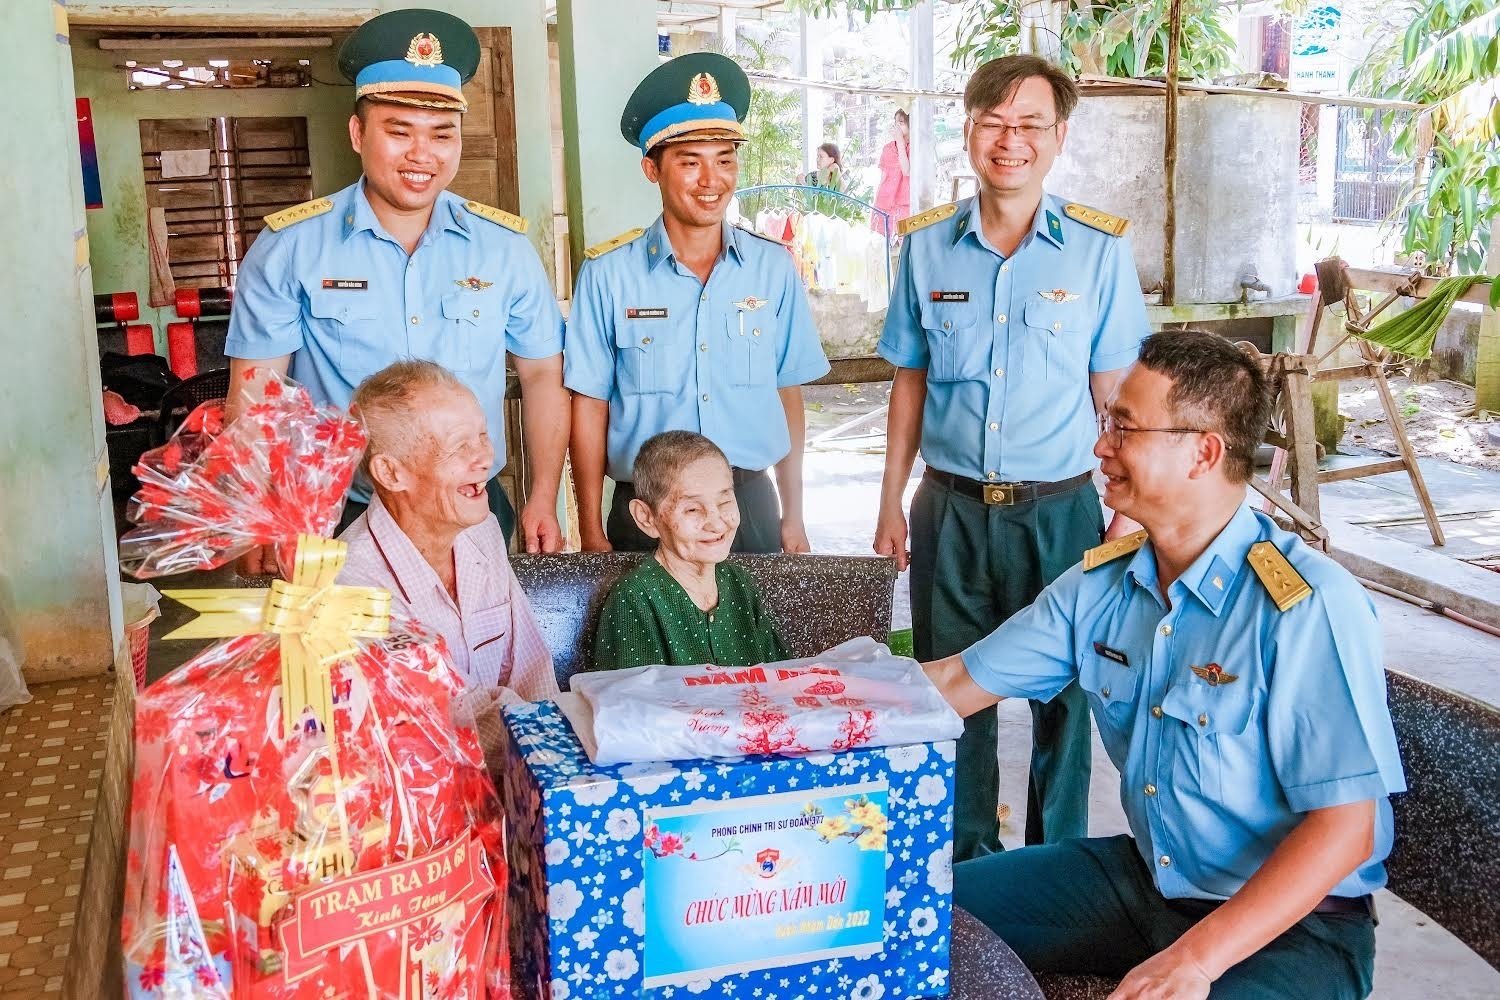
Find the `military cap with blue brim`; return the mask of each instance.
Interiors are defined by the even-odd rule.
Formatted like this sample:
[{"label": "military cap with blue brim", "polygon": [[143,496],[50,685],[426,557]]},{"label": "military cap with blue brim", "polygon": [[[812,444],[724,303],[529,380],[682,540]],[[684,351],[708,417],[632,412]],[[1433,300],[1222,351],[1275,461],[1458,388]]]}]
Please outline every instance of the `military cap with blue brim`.
[{"label": "military cap with blue brim", "polygon": [[741,123],[750,109],[750,83],[743,69],[733,60],[719,53],[701,52],[680,56],[658,66],[641,81],[627,102],[621,121],[621,132],[627,142],[639,147],[644,155],[660,143],[713,140],[746,141]]},{"label": "military cap with blue brim", "polygon": [[474,30],[466,21],[446,12],[427,9],[402,9],[380,14],[363,23],[345,40],[338,54],[339,70],[355,84],[356,97],[384,102],[462,112],[468,109],[461,87],[475,75],[480,59],[480,45]]}]

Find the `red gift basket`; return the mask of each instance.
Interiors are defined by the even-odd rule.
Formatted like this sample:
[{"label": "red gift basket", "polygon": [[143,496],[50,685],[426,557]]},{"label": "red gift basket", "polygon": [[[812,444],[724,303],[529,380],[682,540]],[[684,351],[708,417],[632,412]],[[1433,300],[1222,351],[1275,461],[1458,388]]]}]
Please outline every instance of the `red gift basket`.
[{"label": "red gift basket", "polygon": [[130,510],[137,527],[122,539],[122,565],[139,577],[221,566],[254,546],[272,545],[287,577],[266,590],[164,591],[203,613],[172,636],[225,638],[138,695],[134,778],[122,930],[128,988],[132,997],[419,1000],[510,997],[503,905],[506,879],[503,819],[471,719],[453,718],[462,685],[440,640],[414,623],[389,620],[389,594],[335,582],[345,554],[341,543],[327,539],[366,442],[361,426],[338,409],[315,405],[304,389],[264,369],[247,374],[245,413],[225,426],[222,402],[200,406],[170,443],[143,456],[137,471],[143,485]]}]

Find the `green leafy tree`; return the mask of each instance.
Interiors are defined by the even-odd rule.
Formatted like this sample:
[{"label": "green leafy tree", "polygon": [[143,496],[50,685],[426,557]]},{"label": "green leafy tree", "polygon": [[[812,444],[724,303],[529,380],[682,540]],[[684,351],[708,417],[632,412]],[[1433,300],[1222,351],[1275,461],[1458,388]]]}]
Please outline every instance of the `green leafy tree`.
[{"label": "green leafy tree", "polygon": [[[1063,15],[1058,43],[1060,64],[1071,72],[1137,78],[1165,75],[1171,0],[1135,2],[1128,0],[1069,0]],[[959,24],[957,44],[952,58],[955,64],[972,67],[997,57],[1021,51],[1023,0],[966,0]],[[1183,78],[1213,78],[1233,69],[1236,41],[1222,26],[1218,13],[1225,5],[1215,0],[1182,0],[1182,39],[1179,74]]]},{"label": "green leafy tree", "polygon": [[[1058,46],[1061,64],[1072,72],[1128,77],[1161,76],[1165,71],[1170,0],[1065,0]],[[991,59],[1022,51],[1023,7],[1037,7],[1031,0],[963,0],[952,59],[955,65],[973,67]],[[1237,6],[1213,0],[1182,0],[1183,31],[1179,75],[1185,78],[1212,78],[1231,70],[1236,47],[1234,38],[1221,26],[1219,11]],[[842,3],[867,19],[878,13],[911,8],[918,0],[788,0],[788,6],[819,16],[832,16]],[[1302,0],[1287,0],[1289,7]]]},{"label": "green leafy tree", "polygon": [[1482,273],[1489,248],[1493,221],[1500,215],[1500,61],[1500,5],[1494,0],[1400,0],[1388,13],[1388,23],[1407,24],[1404,32],[1386,32],[1387,43],[1373,50],[1354,76],[1354,88],[1371,95],[1420,103],[1428,108],[1412,115],[1379,115],[1379,124],[1393,134],[1393,151],[1417,162],[1416,179],[1396,212],[1404,252],[1421,254],[1432,272]]},{"label": "green leafy tree", "polygon": [[[747,143],[741,147],[741,187],[775,183],[795,183],[800,180],[803,157],[800,93],[794,89],[759,85],[752,80],[751,102],[744,124]],[[781,31],[774,31],[762,41],[740,35],[741,50],[735,56],[746,69],[786,73],[791,62],[776,51]]]}]

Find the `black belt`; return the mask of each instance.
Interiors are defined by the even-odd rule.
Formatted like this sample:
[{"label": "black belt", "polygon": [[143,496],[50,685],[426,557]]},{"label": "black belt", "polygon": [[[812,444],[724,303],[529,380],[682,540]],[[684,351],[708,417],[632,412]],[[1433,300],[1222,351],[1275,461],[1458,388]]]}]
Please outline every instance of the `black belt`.
[{"label": "black belt", "polygon": [[988,482],[973,480],[929,467],[924,472],[924,478],[961,495],[980,500],[987,504],[1007,506],[1032,502],[1044,498],[1069,492],[1091,481],[1092,473],[1086,472],[1062,481],[1054,482]]},{"label": "black belt", "polygon": [[[766,470],[749,470],[736,467],[731,467],[733,485],[738,488],[766,474]],[[627,485],[633,489],[633,483],[617,483],[617,485]]]},{"label": "black belt", "polygon": [[[1376,919],[1374,899],[1369,894],[1357,897],[1326,896],[1315,905],[1311,912],[1318,914],[1361,914]],[[1168,906],[1192,916],[1202,916],[1222,905],[1223,901],[1191,899],[1167,899]]]}]

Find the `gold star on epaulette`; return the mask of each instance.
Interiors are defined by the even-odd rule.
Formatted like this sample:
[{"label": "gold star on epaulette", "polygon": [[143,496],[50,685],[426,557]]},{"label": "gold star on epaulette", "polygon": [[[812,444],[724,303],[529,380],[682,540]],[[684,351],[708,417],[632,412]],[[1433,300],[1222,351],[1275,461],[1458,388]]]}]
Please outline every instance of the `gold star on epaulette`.
[{"label": "gold star on epaulette", "polygon": [[1125,233],[1129,225],[1129,220],[1076,203],[1070,203],[1065,206],[1064,211],[1069,218],[1102,232],[1118,237]]},{"label": "gold star on epaulette", "polygon": [[1143,546],[1148,538],[1148,534],[1144,529],[1131,534],[1102,544],[1084,552],[1083,562],[1085,571],[1089,571],[1128,554],[1133,553]]},{"label": "gold star on epaulette", "polygon": [[592,260],[620,247],[628,244],[644,235],[645,230],[641,228],[634,228],[612,238],[589,247],[584,252],[586,258]]},{"label": "gold star on epaulette", "polygon": [[474,201],[466,201],[465,206],[469,212],[490,222],[521,234],[525,234],[529,226],[528,220],[507,211]]},{"label": "gold star on epaulette", "polygon": [[1279,549],[1269,541],[1256,542],[1250,549],[1246,559],[1280,611],[1285,612],[1313,593],[1311,586],[1297,572]]},{"label": "gold star on epaulette", "polygon": [[333,203],[329,198],[319,198],[285,209],[264,217],[265,225],[274,233],[294,224],[332,211]]},{"label": "gold star on epaulette", "polygon": [[897,225],[897,231],[899,235],[904,236],[941,221],[948,219],[957,212],[957,203],[949,203],[924,211],[901,220]]}]

